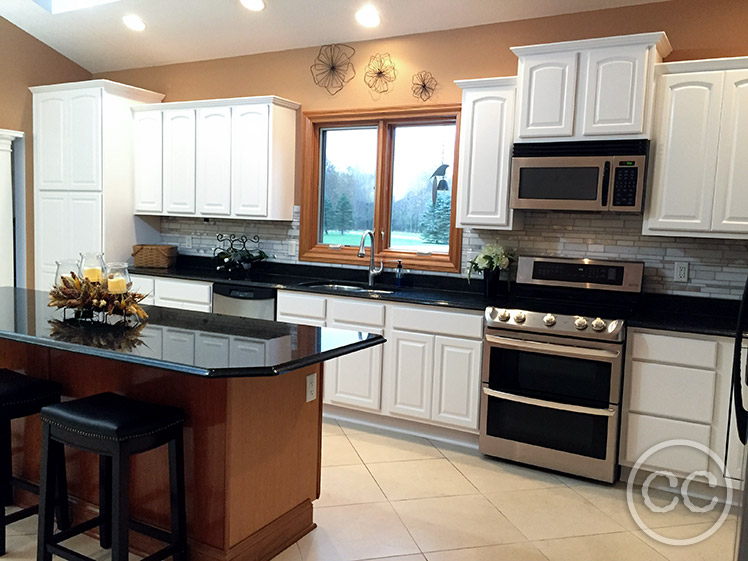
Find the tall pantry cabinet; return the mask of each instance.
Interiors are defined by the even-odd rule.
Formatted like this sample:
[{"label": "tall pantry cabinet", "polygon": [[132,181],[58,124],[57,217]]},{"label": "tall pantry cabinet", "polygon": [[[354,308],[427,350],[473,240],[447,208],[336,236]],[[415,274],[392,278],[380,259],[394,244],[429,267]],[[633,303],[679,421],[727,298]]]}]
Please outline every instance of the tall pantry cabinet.
[{"label": "tall pantry cabinet", "polygon": [[78,259],[80,252],[104,252],[107,261],[128,261],[134,244],[153,241],[158,233],[145,218],[133,216],[133,160],[131,107],[143,103],[158,103],[164,98],[161,94],[106,80],[88,81],[32,87],[33,105],[35,287],[45,291],[53,285],[57,259]]}]

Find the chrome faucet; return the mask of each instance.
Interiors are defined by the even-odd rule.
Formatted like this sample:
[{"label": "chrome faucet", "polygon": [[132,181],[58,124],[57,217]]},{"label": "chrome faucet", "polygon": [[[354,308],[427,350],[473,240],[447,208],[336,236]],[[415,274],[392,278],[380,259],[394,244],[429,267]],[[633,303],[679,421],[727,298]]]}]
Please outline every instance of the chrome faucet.
[{"label": "chrome faucet", "polygon": [[368,283],[371,288],[374,284],[374,278],[383,272],[383,262],[380,261],[379,267],[375,267],[374,250],[374,233],[370,230],[365,230],[362,235],[359,248],[357,255],[358,257],[363,258],[366,256],[364,247],[367,234],[371,239],[371,249],[369,269],[369,278]]}]

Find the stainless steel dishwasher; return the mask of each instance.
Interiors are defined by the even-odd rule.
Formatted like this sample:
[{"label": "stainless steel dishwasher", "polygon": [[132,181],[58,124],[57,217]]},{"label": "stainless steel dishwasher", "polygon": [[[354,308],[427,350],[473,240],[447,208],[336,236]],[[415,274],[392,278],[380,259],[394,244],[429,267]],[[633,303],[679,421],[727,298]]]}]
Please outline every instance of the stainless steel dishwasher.
[{"label": "stainless steel dishwasher", "polygon": [[275,319],[276,288],[244,287],[230,284],[213,283],[213,313],[244,317],[271,320]]}]

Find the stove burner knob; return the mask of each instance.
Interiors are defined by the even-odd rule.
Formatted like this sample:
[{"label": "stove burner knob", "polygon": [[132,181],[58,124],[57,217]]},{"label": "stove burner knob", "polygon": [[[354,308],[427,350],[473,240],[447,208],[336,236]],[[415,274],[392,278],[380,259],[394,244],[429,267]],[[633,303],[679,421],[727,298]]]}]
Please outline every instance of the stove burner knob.
[{"label": "stove burner knob", "polygon": [[552,314],[548,313],[550,314],[546,314],[543,318],[543,322],[547,327],[553,326],[556,322],[556,317]]},{"label": "stove burner knob", "polygon": [[574,325],[577,330],[582,330],[586,329],[588,324],[587,320],[583,317],[578,316],[574,321]]},{"label": "stove burner knob", "polygon": [[521,324],[525,322],[526,318],[525,312],[519,311],[514,314],[513,318],[516,323]]},{"label": "stove burner knob", "polygon": [[509,320],[511,316],[509,311],[505,309],[501,309],[498,314],[498,318],[500,321],[505,322]]},{"label": "stove burner knob", "polygon": [[599,318],[595,318],[591,323],[591,326],[594,331],[602,331],[606,326],[606,325],[605,321],[598,317]]}]

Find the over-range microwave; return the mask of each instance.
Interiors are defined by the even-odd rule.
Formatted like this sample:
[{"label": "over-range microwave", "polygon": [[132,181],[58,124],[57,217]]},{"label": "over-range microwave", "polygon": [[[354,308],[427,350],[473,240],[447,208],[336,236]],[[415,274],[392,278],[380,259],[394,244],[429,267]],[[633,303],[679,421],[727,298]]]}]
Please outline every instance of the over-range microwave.
[{"label": "over-range microwave", "polygon": [[649,140],[624,140],[620,141],[596,141],[529,143],[515,143],[513,149],[510,194],[510,206],[515,209],[562,210],[573,211],[607,211],[637,213],[642,210]]}]

